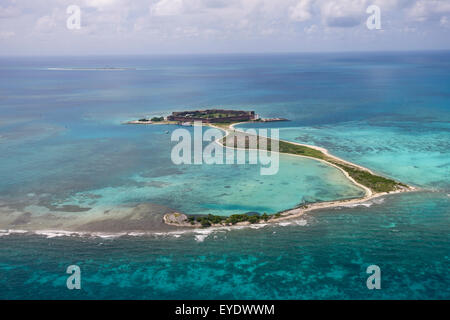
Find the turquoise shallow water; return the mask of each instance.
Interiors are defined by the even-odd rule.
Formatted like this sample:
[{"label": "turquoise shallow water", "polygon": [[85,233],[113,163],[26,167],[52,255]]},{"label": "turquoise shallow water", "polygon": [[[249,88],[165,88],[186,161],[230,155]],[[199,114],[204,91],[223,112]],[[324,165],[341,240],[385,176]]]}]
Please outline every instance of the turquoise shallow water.
[{"label": "turquoise shallow water", "polygon": [[[3,237],[1,250],[2,298],[73,298],[188,299],[378,299],[448,299],[448,210],[448,200],[433,193],[418,196],[410,194],[387,198],[382,205],[317,212],[302,219],[306,224],[302,223],[285,226],[269,226],[259,229],[214,232],[201,242],[192,235],[147,237],[123,237],[118,239],[54,238],[14,235]],[[78,264],[82,271],[82,291],[65,290],[65,268],[70,264]],[[364,284],[367,278],[365,268],[372,264],[380,265],[382,272],[382,290],[369,291]]]},{"label": "turquoise shallow water", "polygon": [[[345,180],[340,172],[314,161],[282,156],[279,175],[261,176],[256,166],[175,166],[169,160],[171,127],[121,126],[121,121],[149,115],[166,114],[173,110],[213,106],[252,109],[263,116],[282,116],[293,121],[264,126],[279,127],[282,139],[324,146],[338,156],[368,167],[384,175],[421,187],[423,192],[389,196],[355,206],[313,212],[293,221],[255,229],[160,233],[146,236],[98,237],[59,237],[44,231],[39,234],[0,232],[0,298],[177,299],[199,298],[284,299],[448,299],[449,228],[450,216],[449,151],[450,55],[441,53],[431,53],[351,55],[345,54],[189,57],[137,57],[0,59],[0,220],[4,229],[27,229],[32,222],[48,230],[48,221],[62,221],[59,229],[64,229],[64,218],[88,217],[116,207],[132,207],[144,201],[186,212],[226,214],[245,211],[276,212],[302,202],[356,196],[361,192]],[[82,269],[82,291],[68,291],[65,286],[65,268],[77,263]],[[382,290],[370,291],[365,286],[367,265],[378,264],[382,271]],[[47,67],[100,67],[106,64],[136,69],[123,71],[48,71]],[[92,209],[72,212],[61,210],[64,205]]]},{"label": "turquoise shallow water", "polygon": [[[390,119],[373,119],[372,121],[344,122],[337,124],[299,127],[285,127],[280,130],[280,139],[324,147],[333,154],[372,169],[379,173],[425,189],[445,192],[449,191],[450,171],[450,123],[437,121],[394,121]],[[247,124],[240,127],[246,128],[255,126]]]},{"label": "turquoise shallow water", "polygon": [[[10,156],[2,161],[2,201],[4,206],[22,212],[29,212],[34,217],[47,214],[65,215],[64,209],[59,211],[51,207],[74,206],[87,209],[76,214],[87,217],[122,206],[131,206],[143,203],[162,205],[184,213],[227,215],[252,211],[274,213],[295,207],[299,203],[358,197],[363,194],[362,190],[354,185],[338,170],[313,160],[281,155],[277,175],[260,175],[260,165],[175,165],[170,161],[171,149],[175,144],[170,141],[171,131],[177,128],[173,126],[136,126],[117,124],[89,124],[63,131],[55,137],[46,137],[41,141],[6,141],[3,147]],[[1,225],[3,229],[27,229],[27,224],[12,225],[5,222]],[[56,229],[39,220],[40,229]]]},{"label": "turquoise shallow water", "polygon": [[[234,213],[251,211],[273,213],[292,208],[301,203],[358,197],[364,194],[362,190],[352,184],[340,171],[312,160],[286,156],[282,156],[279,172],[275,175],[259,176],[259,166],[252,165],[242,166],[212,166],[206,165],[202,167],[185,166],[177,170],[176,174],[169,174],[162,176],[156,171],[141,173],[131,177],[129,184],[87,191],[88,193],[99,197],[94,206],[109,207],[119,206],[124,203],[146,201],[166,205],[179,211],[194,214],[203,214],[230,215]],[[62,204],[83,205],[84,192],[71,197]]]}]

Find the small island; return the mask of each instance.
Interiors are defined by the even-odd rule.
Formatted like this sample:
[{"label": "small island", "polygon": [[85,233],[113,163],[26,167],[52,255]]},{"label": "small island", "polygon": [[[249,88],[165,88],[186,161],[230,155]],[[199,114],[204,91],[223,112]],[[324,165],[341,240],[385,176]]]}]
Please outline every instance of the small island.
[{"label": "small island", "polygon": [[160,117],[144,118],[137,120],[128,121],[127,124],[168,124],[191,125],[195,122],[201,122],[205,124],[215,124],[247,122],[264,122],[289,121],[284,118],[261,118],[253,111],[230,110],[220,109],[207,109],[205,110],[196,110],[190,111],[172,112],[172,114],[166,117]]},{"label": "small island", "polygon": [[[163,219],[166,224],[181,227],[216,227],[257,224],[280,221],[297,217],[309,211],[359,203],[388,194],[416,191],[415,187],[379,175],[366,168],[332,155],[324,148],[287,141],[279,139],[279,153],[310,158],[334,167],[341,171],[350,181],[365,191],[365,195],[361,198],[302,204],[294,208],[273,214],[245,213],[228,216],[208,215],[187,215],[176,212],[166,214]],[[245,149],[249,151],[250,134],[233,127],[238,124],[249,122],[260,122],[289,121],[283,118],[276,118],[262,119],[253,111],[244,111],[213,109],[191,111],[175,112],[165,118],[161,117],[146,118],[127,122],[129,124],[167,124],[192,125],[194,121],[223,130],[227,134],[221,139],[215,141],[227,148],[235,147],[236,143],[232,146],[226,146],[227,137],[236,139],[241,138],[245,139]],[[257,135],[257,148],[260,144],[267,147],[270,152],[271,139]]]}]

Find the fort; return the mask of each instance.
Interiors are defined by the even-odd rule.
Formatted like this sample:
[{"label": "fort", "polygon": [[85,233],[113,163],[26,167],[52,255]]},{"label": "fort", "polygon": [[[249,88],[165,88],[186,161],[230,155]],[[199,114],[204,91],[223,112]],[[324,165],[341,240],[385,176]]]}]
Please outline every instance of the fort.
[{"label": "fort", "polygon": [[232,110],[220,109],[208,109],[204,110],[198,110],[188,111],[172,112],[172,114],[166,117],[143,118],[126,122],[128,124],[174,124],[191,126],[195,122],[201,122],[207,124],[228,124],[242,122],[267,122],[288,121],[288,119],[282,118],[261,118],[253,111]]},{"label": "fort", "polygon": [[167,116],[167,120],[170,121],[188,122],[199,121],[206,123],[218,123],[231,122],[250,121],[255,120],[258,118],[254,111],[225,110],[223,109],[208,109],[206,110],[185,111],[179,112],[173,112],[172,115]]}]

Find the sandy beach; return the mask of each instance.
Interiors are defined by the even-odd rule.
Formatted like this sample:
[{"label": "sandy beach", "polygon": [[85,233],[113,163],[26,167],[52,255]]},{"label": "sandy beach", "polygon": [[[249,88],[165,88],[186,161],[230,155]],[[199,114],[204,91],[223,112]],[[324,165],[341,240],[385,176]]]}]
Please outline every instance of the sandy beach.
[{"label": "sandy beach", "polygon": [[[310,211],[358,204],[387,195],[408,192],[418,191],[418,188],[410,186],[389,192],[381,192],[376,193],[366,186],[359,183],[349,175],[349,173],[340,167],[328,161],[312,157],[280,152],[280,153],[292,156],[307,158],[322,162],[338,169],[354,184],[365,191],[365,195],[363,197],[354,199],[347,199],[332,201],[313,203],[298,208],[294,208],[281,212],[281,216],[277,218],[275,217],[265,222],[273,223],[285,220],[296,218]],[[345,160],[331,154],[327,149],[320,147],[297,143],[279,139],[281,141],[314,149],[322,152],[322,153],[338,162],[352,166],[373,174],[376,174],[369,169]],[[243,131],[235,128],[236,125],[241,124],[245,122],[231,124],[228,128],[223,128],[213,125],[210,126],[226,132],[225,137],[234,132],[246,133]],[[224,145],[217,138],[216,142],[221,145],[227,148],[231,148]]]},{"label": "sandy beach", "polygon": [[[48,200],[41,199],[35,204],[44,208],[42,214],[32,215],[28,212],[30,208],[20,204],[16,206],[0,206],[3,213],[0,223],[0,228],[9,233],[17,231],[22,232],[25,225],[28,232],[40,232],[44,231],[49,234],[76,234],[83,235],[87,234],[114,235],[135,233],[150,234],[161,232],[183,231],[181,229],[195,230],[202,227],[198,224],[193,225],[188,221],[189,211],[185,214],[171,208],[150,203],[144,203],[114,208],[109,207],[101,208],[81,207],[71,205],[55,206]],[[417,191],[418,189],[412,186],[402,187],[390,192],[374,192],[368,187],[358,182],[345,170],[334,163],[321,159],[303,155],[279,152],[289,156],[309,158],[320,162],[338,169],[350,181],[364,192],[364,196],[357,198],[311,203],[282,211],[277,216],[273,216],[267,221],[262,220],[252,224],[248,221],[239,222],[233,225],[225,224],[211,224],[213,228],[229,227],[262,226],[268,223],[273,223],[296,218],[310,211],[337,207],[357,205],[385,195],[406,192]],[[324,148],[295,143],[279,139],[282,141],[315,149],[320,151],[338,163],[343,163],[371,173],[372,171],[361,166],[339,158],[331,154]],[[227,126],[208,125],[225,132],[225,137],[236,132],[245,134],[245,132],[234,127],[238,123]],[[175,221],[170,219],[178,215],[185,217],[184,222],[179,219]],[[218,138],[217,143],[224,146]],[[238,149],[226,145],[226,148]]]}]

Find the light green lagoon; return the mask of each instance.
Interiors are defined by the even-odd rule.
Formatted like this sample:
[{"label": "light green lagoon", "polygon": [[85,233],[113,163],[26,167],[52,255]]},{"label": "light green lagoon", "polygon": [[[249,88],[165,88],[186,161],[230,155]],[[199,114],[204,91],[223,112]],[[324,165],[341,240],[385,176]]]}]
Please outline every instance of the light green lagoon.
[{"label": "light green lagoon", "polygon": [[174,173],[155,177],[148,171],[130,177],[131,183],[122,186],[101,188],[77,193],[59,204],[68,205],[87,206],[86,194],[97,199],[94,206],[100,206],[103,210],[120,206],[126,203],[136,203],[145,202],[163,205],[182,212],[192,214],[204,214],[227,215],[252,211],[273,213],[292,208],[305,202],[311,202],[360,197],[364,195],[363,190],[353,184],[337,169],[314,160],[288,155],[280,155],[280,165],[279,172],[274,175],[261,175],[259,165],[186,165],[175,167],[179,170]]}]

